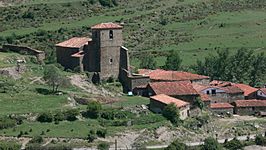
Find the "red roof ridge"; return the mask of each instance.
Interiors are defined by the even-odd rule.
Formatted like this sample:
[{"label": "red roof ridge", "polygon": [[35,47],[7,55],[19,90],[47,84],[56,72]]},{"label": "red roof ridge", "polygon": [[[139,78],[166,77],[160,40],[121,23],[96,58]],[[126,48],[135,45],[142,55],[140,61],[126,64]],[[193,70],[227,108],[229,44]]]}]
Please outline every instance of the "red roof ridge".
[{"label": "red roof ridge", "polygon": [[115,23],[109,22],[107,23],[103,23],[97,24],[91,27],[91,29],[122,29],[123,27],[122,26]]},{"label": "red roof ridge", "polygon": [[258,89],[245,84],[236,83],[232,84],[237,87],[243,91],[244,91],[244,96],[248,96],[248,95],[253,93],[257,91],[258,91]]},{"label": "red roof ridge", "polygon": [[152,99],[160,102],[166,104],[174,103],[178,108],[188,105],[189,103],[186,102],[176,98],[174,98],[164,94],[161,94],[157,95],[150,97]]},{"label": "red roof ridge", "polygon": [[235,107],[266,107],[266,101],[264,100],[250,99],[252,100],[237,100],[233,103],[237,106]]},{"label": "red roof ridge", "polygon": [[228,108],[232,108],[235,106],[230,105],[232,104],[226,103],[211,103],[210,106],[211,109],[217,109]]},{"label": "red roof ridge", "polygon": [[92,41],[92,39],[87,37],[73,37],[69,39],[60,43],[56,44],[56,46],[63,47],[75,48],[79,48],[87,44],[91,41]]}]

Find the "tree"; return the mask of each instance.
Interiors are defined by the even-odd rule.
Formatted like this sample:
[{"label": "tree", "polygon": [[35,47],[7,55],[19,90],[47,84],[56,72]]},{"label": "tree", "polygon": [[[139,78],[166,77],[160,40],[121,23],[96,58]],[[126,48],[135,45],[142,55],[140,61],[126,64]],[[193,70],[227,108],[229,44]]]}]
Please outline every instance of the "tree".
[{"label": "tree", "polygon": [[39,115],[37,119],[37,121],[42,122],[52,122],[53,120],[53,115],[50,113],[43,113]]},{"label": "tree", "polygon": [[219,144],[217,140],[211,137],[209,137],[204,140],[204,144],[201,149],[204,150],[222,150],[222,146]]},{"label": "tree", "polygon": [[258,86],[263,84],[266,83],[266,57],[264,53],[261,53],[255,56],[253,56],[252,61],[252,66],[253,66],[250,72],[250,83],[248,83],[252,86]]},{"label": "tree", "polygon": [[45,67],[44,71],[44,75],[43,77],[46,82],[50,85],[52,86],[52,92],[55,93],[58,91],[59,86],[66,84],[66,80],[64,76],[61,73],[59,68],[58,68],[54,65],[48,65],[46,66]]},{"label": "tree", "polygon": [[167,55],[167,59],[165,64],[164,69],[169,70],[179,70],[181,66],[182,60],[179,55],[179,52],[177,51],[172,51]]},{"label": "tree", "polygon": [[79,115],[79,111],[76,109],[73,109],[69,110],[64,113],[65,117],[65,119],[69,121],[73,121],[77,120],[77,116]]},{"label": "tree", "polygon": [[163,113],[162,113],[164,117],[171,121],[172,123],[177,125],[177,123],[178,125],[181,121],[179,117],[180,116],[179,111],[175,104],[173,103],[168,104],[165,108],[164,107]]},{"label": "tree", "polygon": [[88,103],[87,110],[87,116],[91,118],[98,118],[102,109],[102,107],[100,103],[96,101],[92,101]]},{"label": "tree", "polygon": [[182,143],[177,140],[173,142],[164,150],[186,150],[187,148],[187,146],[183,143]]},{"label": "tree", "polygon": [[235,150],[242,149],[243,148],[243,144],[236,138],[234,138],[234,139],[230,141],[225,143],[224,146],[226,148],[229,150]]},{"label": "tree", "polygon": [[156,63],[155,59],[153,58],[151,54],[146,55],[145,57],[141,57],[140,60],[140,68],[149,69],[156,69],[157,66]]},{"label": "tree", "polygon": [[204,104],[202,100],[200,98],[196,98],[195,103],[194,101],[193,105],[201,109],[201,111],[204,107]]}]

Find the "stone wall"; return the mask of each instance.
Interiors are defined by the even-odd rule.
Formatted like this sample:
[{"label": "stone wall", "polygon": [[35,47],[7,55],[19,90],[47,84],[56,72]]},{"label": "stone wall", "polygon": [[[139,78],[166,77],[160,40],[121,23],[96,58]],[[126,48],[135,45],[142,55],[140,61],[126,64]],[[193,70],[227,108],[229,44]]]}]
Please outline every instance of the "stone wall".
[{"label": "stone wall", "polygon": [[190,82],[204,85],[209,85],[210,81],[210,79],[201,79],[197,80],[193,80]]},{"label": "stone wall", "polygon": [[38,62],[43,63],[45,58],[45,53],[42,51],[34,49],[29,47],[23,46],[13,45],[7,44],[2,46],[4,47],[1,49],[6,50],[7,50],[15,52],[22,54],[33,55],[37,57]]},{"label": "stone wall", "polygon": [[211,95],[208,95],[211,101],[211,103],[231,103],[235,101],[236,100],[243,100],[244,98],[244,94],[242,93],[235,94],[221,93],[216,93],[215,95],[209,94]]},{"label": "stone wall", "polygon": [[266,107],[235,107],[234,109],[234,113],[240,115],[255,115],[255,114],[260,112],[261,111],[265,111],[266,109]]},{"label": "stone wall", "polygon": [[222,108],[224,109],[220,108],[222,109],[211,109],[211,111],[217,114],[221,115],[225,115],[227,113],[233,114],[234,112],[234,108]]},{"label": "stone wall", "polygon": [[82,67],[80,65],[80,60],[79,58],[75,58],[70,55],[72,55],[80,51],[81,50],[83,50],[83,46],[82,48],[73,48],[61,47],[57,46],[56,49],[57,62],[62,65],[65,69],[71,69],[73,70],[78,67]]}]

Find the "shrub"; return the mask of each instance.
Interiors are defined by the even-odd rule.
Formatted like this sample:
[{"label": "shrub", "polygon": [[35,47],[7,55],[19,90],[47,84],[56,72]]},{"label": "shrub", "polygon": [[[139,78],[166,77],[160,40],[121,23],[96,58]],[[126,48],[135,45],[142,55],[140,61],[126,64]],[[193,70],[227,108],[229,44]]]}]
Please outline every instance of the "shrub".
[{"label": "shrub", "polygon": [[87,138],[88,139],[88,143],[89,141],[90,143],[94,141],[96,138],[97,140],[97,137],[94,130],[90,130]]},{"label": "shrub", "polygon": [[65,115],[65,119],[69,121],[73,121],[77,120],[77,117],[75,117],[79,115],[79,111],[76,109],[72,109],[70,110],[69,110],[64,113]]},{"label": "shrub", "polygon": [[65,120],[65,117],[63,113],[61,112],[57,112],[54,116],[54,121],[61,121]]},{"label": "shrub", "polygon": [[169,120],[174,124],[176,124],[176,125],[180,123],[181,121],[179,117],[179,111],[175,105],[176,104],[172,103],[168,105],[164,108],[163,112],[163,116]]},{"label": "shrub", "polygon": [[98,150],[109,150],[110,146],[108,143],[104,142],[102,143],[100,143],[97,147]]},{"label": "shrub", "polygon": [[107,129],[99,129],[99,131],[98,129],[96,133],[98,137],[100,137],[105,138],[107,133]]},{"label": "shrub", "polygon": [[204,144],[201,149],[204,150],[222,150],[222,146],[219,144],[217,140],[211,137],[209,137],[204,140]]},{"label": "shrub", "polygon": [[234,139],[230,141],[225,143],[224,146],[226,148],[229,150],[233,150],[242,149],[243,147],[243,145],[238,139],[234,138]]},{"label": "shrub", "polygon": [[95,118],[94,119],[99,117],[99,115],[102,109],[102,107],[100,103],[95,101],[91,101],[91,103],[90,101],[87,107],[87,114],[86,115],[91,118]]},{"label": "shrub", "polygon": [[187,148],[185,144],[180,142],[177,140],[175,141],[168,146],[165,150],[186,150]]},{"label": "shrub", "polygon": [[261,135],[257,135],[255,139],[256,146],[257,145],[259,145],[266,146],[266,138]]},{"label": "shrub", "polygon": [[30,141],[30,143],[39,143],[39,144],[43,142],[44,141],[42,137],[43,136],[34,136]]},{"label": "shrub", "polygon": [[50,113],[43,113],[39,115],[37,119],[37,121],[42,122],[52,122],[53,120],[53,115]]},{"label": "shrub", "polygon": [[4,117],[5,118],[0,118],[0,129],[2,129],[11,128],[16,126],[16,120]]}]

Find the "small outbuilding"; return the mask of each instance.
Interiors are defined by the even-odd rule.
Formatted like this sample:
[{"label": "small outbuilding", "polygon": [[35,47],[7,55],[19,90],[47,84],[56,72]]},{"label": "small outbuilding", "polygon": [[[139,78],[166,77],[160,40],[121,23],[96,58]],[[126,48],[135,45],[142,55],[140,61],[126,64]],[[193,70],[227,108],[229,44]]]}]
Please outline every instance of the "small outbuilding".
[{"label": "small outbuilding", "polygon": [[229,114],[233,114],[234,106],[230,105],[232,104],[226,103],[213,103],[211,104],[210,105],[210,110],[215,113],[221,115]]},{"label": "small outbuilding", "polygon": [[161,94],[157,95],[150,97],[150,110],[156,113],[161,113],[168,104],[174,103],[176,106],[180,111],[180,119],[184,120],[185,119],[189,116],[190,104],[186,102],[179,99],[174,98],[166,95],[164,94]]},{"label": "small outbuilding", "polygon": [[240,115],[254,115],[262,111],[265,111],[266,109],[266,101],[262,100],[252,99],[254,100],[238,100],[233,103],[234,107],[234,113]]}]

